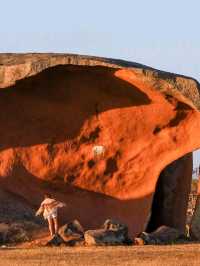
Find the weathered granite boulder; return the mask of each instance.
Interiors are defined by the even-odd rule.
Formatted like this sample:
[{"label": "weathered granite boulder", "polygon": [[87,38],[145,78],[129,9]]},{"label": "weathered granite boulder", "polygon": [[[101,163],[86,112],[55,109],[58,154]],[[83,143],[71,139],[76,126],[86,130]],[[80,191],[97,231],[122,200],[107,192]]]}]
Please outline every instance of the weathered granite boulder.
[{"label": "weathered granite boulder", "polygon": [[[70,203],[68,208],[59,212],[61,222],[76,217],[83,225],[85,229],[96,228],[108,217],[115,217],[127,225],[131,236],[135,236],[143,230],[153,231],[163,224],[184,231],[185,225],[187,203],[192,171],[192,158],[190,152],[200,147],[200,99],[199,84],[195,79],[161,71],[139,64],[120,60],[65,54],[0,54],[0,189],[9,193],[4,195],[4,203],[8,194],[10,194],[13,202],[12,207],[17,202],[23,203],[13,212],[12,208],[5,209],[0,200],[0,215],[6,219],[13,215],[17,217],[23,208],[29,206],[33,210],[39,205],[45,192],[49,192],[59,199]],[[102,146],[104,151],[102,156],[96,157],[93,151],[95,146]],[[176,169],[176,177],[172,179],[173,169]],[[170,166],[176,160],[176,165]],[[155,217],[161,217],[158,221]]]},{"label": "weathered granite boulder", "polygon": [[129,244],[130,240],[128,236],[128,227],[125,225],[113,220],[106,220],[106,221],[103,226],[103,229],[91,230],[86,231],[84,235],[85,243],[87,245],[118,245]]},{"label": "weathered granite boulder", "polygon": [[10,243],[14,244],[16,243],[28,241],[29,239],[28,233],[26,229],[23,225],[22,223],[16,223],[10,224],[0,223],[0,245],[3,244]]},{"label": "weathered granite boulder", "polygon": [[142,232],[134,241],[136,245],[151,244],[171,244],[178,240],[182,235],[182,233],[178,230],[177,229],[166,226],[163,225],[153,232],[152,233]]},{"label": "weathered granite boulder", "polygon": [[128,237],[128,227],[126,225],[119,222],[115,220],[111,219],[107,219],[104,223],[102,227],[103,229],[108,230],[115,231],[119,231],[123,232],[124,236],[127,237]]},{"label": "weathered granite boulder", "polygon": [[58,234],[55,235],[47,242],[45,246],[53,247],[54,246],[61,246],[61,245],[65,246],[65,242],[63,238]]},{"label": "weathered granite boulder", "polygon": [[27,231],[22,224],[14,223],[15,224],[11,224],[11,226],[9,228],[7,236],[7,242],[13,243],[24,242],[29,240],[28,232]]},{"label": "weathered granite boulder", "polygon": [[55,234],[57,235],[54,235],[51,239],[46,242],[44,246],[54,247],[63,246],[63,247],[66,246],[71,247],[80,246],[84,246],[85,244],[85,243],[84,239],[80,237],[78,238],[79,237],[68,238],[64,237],[64,238],[59,234]]},{"label": "weathered granite boulder", "polygon": [[111,231],[110,231],[102,229],[98,229],[94,230],[89,230],[85,232],[84,236],[86,245],[121,245],[124,243],[125,239],[122,233],[121,235],[121,232]]},{"label": "weathered granite boulder", "polygon": [[82,238],[83,238],[84,234],[84,230],[83,228],[79,222],[80,221],[74,220],[73,221],[69,223],[62,226],[59,230],[59,235],[66,241],[73,238],[73,239]]}]

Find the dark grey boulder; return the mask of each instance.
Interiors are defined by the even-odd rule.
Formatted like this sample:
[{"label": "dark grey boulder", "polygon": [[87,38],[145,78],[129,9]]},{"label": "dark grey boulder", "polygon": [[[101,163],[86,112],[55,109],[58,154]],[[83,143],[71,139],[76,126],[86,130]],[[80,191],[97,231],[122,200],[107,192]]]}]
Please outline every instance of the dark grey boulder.
[{"label": "dark grey boulder", "polygon": [[84,230],[79,221],[77,220],[75,220],[71,222],[62,226],[59,230],[59,235],[66,241],[73,238],[73,239],[82,238],[84,237]]},{"label": "dark grey boulder", "polygon": [[58,234],[56,234],[56,235],[52,237],[53,238],[49,240],[46,244],[46,246],[52,246],[50,247],[57,246],[65,245],[65,242],[63,238]]},{"label": "dark grey boulder", "polygon": [[171,244],[183,237],[183,234],[177,229],[163,225],[158,228],[153,232],[152,233],[142,232],[135,240],[135,244],[139,244],[143,242],[145,244]]},{"label": "dark grey boulder", "polygon": [[128,227],[124,224],[118,222],[114,220],[106,220],[104,224],[102,229],[93,230],[89,230],[85,232],[84,237],[86,246],[87,245],[119,245],[130,244],[131,242],[128,236]]}]

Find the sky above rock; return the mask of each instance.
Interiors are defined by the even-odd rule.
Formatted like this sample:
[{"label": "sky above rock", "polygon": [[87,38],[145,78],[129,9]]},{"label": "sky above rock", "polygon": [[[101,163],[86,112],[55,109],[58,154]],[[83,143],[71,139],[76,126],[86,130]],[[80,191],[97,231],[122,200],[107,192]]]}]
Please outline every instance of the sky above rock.
[{"label": "sky above rock", "polygon": [[[52,0],[21,0],[17,1],[9,0],[0,0],[1,7],[0,26],[0,52],[57,52],[85,54],[124,59],[141,63],[160,69],[190,76],[195,78],[200,81],[200,36],[199,32],[200,18],[199,14],[200,6],[200,0],[170,0],[166,1],[154,0],[150,1],[146,0],[126,0],[122,1],[110,0],[67,0],[60,0],[56,1]],[[199,164],[200,156],[196,154],[195,165]]]},{"label": "sky above rock", "polygon": [[165,1],[155,0],[151,1],[145,0],[126,0],[122,1],[110,0],[72,0],[60,0],[56,1],[52,0],[21,0],[17,1],[9,0],[5,1],[1,0],[0,32],[1,36],[0,48],[0,52],[26,52],[37,51],[46,52],[50,51],[55,52],[65,52],[95,55],[125,59],[142,63],[165,70],[192,76],[199,79],[200,67],[200,36],[199,32],[200,18],[199,14],[200,6],[200,0],[171,0]]}]

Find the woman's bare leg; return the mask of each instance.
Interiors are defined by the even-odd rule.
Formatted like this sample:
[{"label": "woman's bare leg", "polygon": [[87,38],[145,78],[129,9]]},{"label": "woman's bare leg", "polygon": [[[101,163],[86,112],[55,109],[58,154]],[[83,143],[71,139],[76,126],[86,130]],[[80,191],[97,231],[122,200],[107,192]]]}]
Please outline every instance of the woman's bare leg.
[{"label": "woman's bare leg", "polygon": [[59,233],[58,232],[58,221],[57,217],[55,217],[53,218],[54,226],[55,234]]},{"label": "woman's bare leg", "polygon": [[54,235],[54,231],[53,220],[52,218],[48,218],[48,222],[50,234],[52,237]]}]

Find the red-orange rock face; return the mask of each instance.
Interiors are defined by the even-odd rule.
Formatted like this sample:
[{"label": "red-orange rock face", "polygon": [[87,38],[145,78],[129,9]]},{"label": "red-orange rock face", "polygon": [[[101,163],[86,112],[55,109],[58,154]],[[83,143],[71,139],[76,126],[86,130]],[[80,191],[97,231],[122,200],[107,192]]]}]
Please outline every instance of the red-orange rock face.
[{"label": "red-orange rock face", "polygon": [[[162,170],[173,161],[196,149],[200,146],[200,140],[198,136],[200,128],[200,117],[198,109],[200,105],[199,92],[199,84],[194,80],[176,75],[169,74],[142,66],[121,61],[68,55],[39,55],[0,55],[0,167],[1,189],[11,192],[21,197],[32,206],[36,206],[42,198],[44,191],[50,191],[59,198],[69,203],[67,211],[62,213],[62,218],[66,220],[77,218],[87,228],[99,227],[108,218],[114,218],[128,224],[130,233],[134,235],[145,229],[151,210],[152,201],[158,178]],[[173,185],[173,180],[168,182],[173,191],[176,186],[177,196],[172,196],[171,203],[174,207],[169,225],[184,229],[188,190],[191,176],[191,157],[189,156],[185,165],[180,171],[186,176],[182,180],[177,177],[178,184]],[[105,155],[101,158],[94,157],[93,148],[99,145],[105,147]],[[175,218],[181,205],[180,223]],[[164,218],[162,223],[168,220]]]}]

